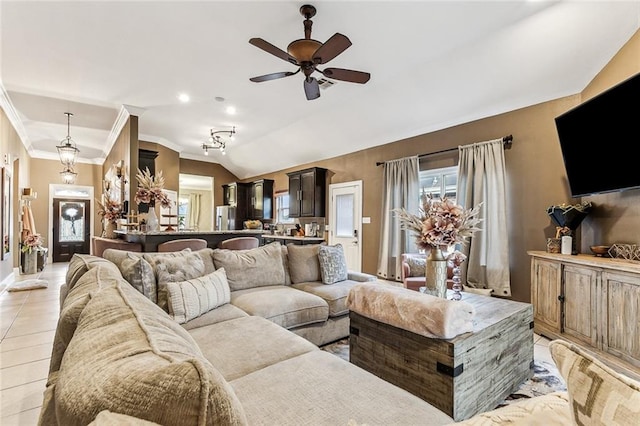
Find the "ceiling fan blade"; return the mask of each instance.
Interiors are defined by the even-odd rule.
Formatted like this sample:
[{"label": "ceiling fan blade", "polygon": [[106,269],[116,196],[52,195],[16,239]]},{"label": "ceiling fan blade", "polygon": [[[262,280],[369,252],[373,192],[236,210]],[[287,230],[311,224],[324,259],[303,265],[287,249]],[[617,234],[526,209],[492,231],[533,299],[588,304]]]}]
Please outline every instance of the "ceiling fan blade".
[{"label": "ceiling fan blade", "polygon": [[363,84],[369,81],[370,77],[370,73],[364,72],[351,70],[338,68],[327,68],[324,70],[315,69],[328,78],[344,81]]},{"label": "ceiling fan blade", "polygon": [[279,72],[250,78],[250,81],[255,82],[261,82],[268,81],[285,77],[291,76],[297,74],[299,70],[295,72]]},{"label": "ceiling fan blade", "polygon": [[353,44],[351,42],[347,37],[340,33],[336,33],[330,38],[320,47],[316,51],[313,56],[313,59],[316,64],[325,64],[337,56]]},{"label": "ceiling fan blade", "polygon": [[291,63],[298,66],[297,60],[286,52],[266,41],[260,38],[250,38],[249,43],[273,55]]},{"label": "ceiling fan blade", "polygon": [[319,84],[316,78],[312,77],[309,77],[304,80],[304,88],[307,100],[311,100],[316,99],[320,97],[320,91]]}]

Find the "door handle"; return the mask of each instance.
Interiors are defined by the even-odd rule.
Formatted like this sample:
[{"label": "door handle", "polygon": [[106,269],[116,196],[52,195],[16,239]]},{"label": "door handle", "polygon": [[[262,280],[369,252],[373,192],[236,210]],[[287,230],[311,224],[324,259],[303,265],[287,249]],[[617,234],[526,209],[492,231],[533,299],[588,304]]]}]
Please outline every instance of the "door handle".
[{"label": "door handle", "polygon": [[358,231],[356,228],[353,232],[353,236],[356,238],[358,238]]}]

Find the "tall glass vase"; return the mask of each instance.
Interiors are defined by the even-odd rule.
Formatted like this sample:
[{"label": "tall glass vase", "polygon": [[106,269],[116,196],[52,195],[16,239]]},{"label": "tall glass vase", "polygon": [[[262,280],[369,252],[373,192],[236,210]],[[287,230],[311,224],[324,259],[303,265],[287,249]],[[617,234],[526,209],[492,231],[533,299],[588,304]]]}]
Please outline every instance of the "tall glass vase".
[{"label": "tall glass vase", "polygon": [[147,230],[150,232],[154,232],[159,231],[160,227],[157,216],[155,211],[155,207],[150,205],[147,217]]},{"label": "tall glass vase", "polygon": [[442,250],[438,247],[432,247],[426,260],[426,281],[424,293],[442,298],[446,298],[447,284],[447,262],[443,255]]}]

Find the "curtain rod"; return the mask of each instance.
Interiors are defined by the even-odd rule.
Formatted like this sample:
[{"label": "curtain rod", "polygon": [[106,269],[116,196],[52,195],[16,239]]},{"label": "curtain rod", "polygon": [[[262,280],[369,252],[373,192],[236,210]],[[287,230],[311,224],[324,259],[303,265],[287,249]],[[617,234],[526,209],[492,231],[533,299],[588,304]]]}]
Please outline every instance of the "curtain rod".
[{"label": "curtain rod", "polygon": [[[419,155],[417,156],[420,158],[427,156],[435,155],[458,150],[458,147],[454,148],[452,148],[438,151]],[[512,135],[508,135],[502,138],[505,150],[506,149],[512,148],[511,147],[513,141],[513,137]],[[376,162],[376,166],[379,166],[385,164],[385,162]]]}]

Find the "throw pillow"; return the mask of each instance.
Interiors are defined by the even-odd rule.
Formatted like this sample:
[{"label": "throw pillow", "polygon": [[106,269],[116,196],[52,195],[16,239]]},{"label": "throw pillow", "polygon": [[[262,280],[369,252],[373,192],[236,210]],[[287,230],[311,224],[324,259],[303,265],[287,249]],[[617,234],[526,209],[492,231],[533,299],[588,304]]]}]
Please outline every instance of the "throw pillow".
[{"label": "throw pillow", "polygon": [[212,256],[215,264],[216,268],[224,268],[227,276],[227,280],[232,291],[240,290],[264,286],[281,285],[285,285],[285,273],[283,265],[281,243],[275,242],[257,248],[244,250],[214,249]]},{"label": "throw pillow", "polygon": [[204,264],[202,258],[196,254],[190,252],[186,252],[181,256],[177,256],[173,255],[164,257],[160,256],[155,257],[156,267],[158,305],[167,312],[169,312],[168,304],[167,283],[183,281],[203,276],[204,274]]},{"label": "throw pillow", "polygon": [[627,425],[636,424],[640,415],[640,383],[614,371],[585,351],[574,345],[562,340],[554,340],[549,345],[549,349],[554,360],[567,385],[571,412],[575,425]]},{"label": "throw pillow", "polygon": [[296,245],[291,243],[287,244],[289,263],[289,271],[292,284],[306,282],[322,281],[318,256],[320,244],[302,245]]},{"label": "throw pillow", "polygon": [[225,268],[221,268],[216,271],[205,276],[184,281],[167,283],[169,313],[178,323],[182,324],[216,308],[230,302],[230,289],[226,277]]},{"label": "throw pillow", "polygon": [[405,262],[409,265],[410,271],[410,277],[426,277],[426,258],[422,258],[410,256],[407,256]]},{"label": "throw pillow", "polygon": [[348,276],[348,270],[343,248],[341,244],[337,244],[333,246],[321,245],[319,248],[318,258],[320,267],[321,276],[323,284],[334,284],[334,283],[347,280]]},{"label": "throw pillow", "polygon": [[127,253],[126,257],[118,266],[122,275],[125,279],[130,284],[137,290],[153,302],[157,303],[158,297],[157,299],[156,278],[152,267],[142,256]]}]

